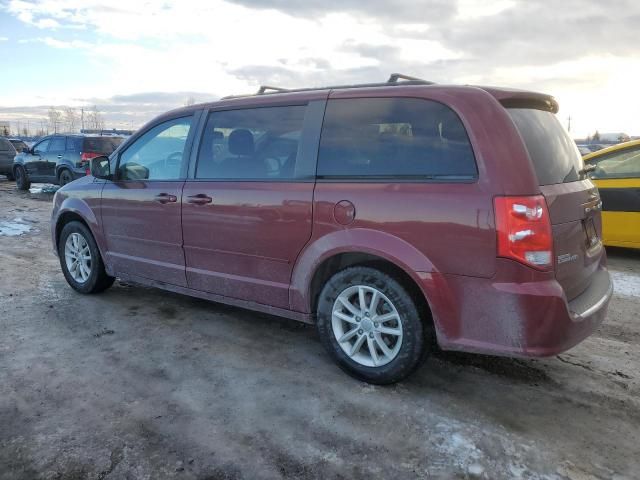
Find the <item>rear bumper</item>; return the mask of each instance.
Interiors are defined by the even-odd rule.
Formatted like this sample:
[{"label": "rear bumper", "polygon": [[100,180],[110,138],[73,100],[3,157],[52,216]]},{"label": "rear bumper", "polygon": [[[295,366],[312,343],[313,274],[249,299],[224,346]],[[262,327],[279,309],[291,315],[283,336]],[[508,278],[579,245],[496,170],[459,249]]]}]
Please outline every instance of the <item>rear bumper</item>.
[{"label": "rear bumper", "polygon": [[[593,333],[604,320],[613,291],[613,285],[606,265],[600,265],[588,289],[569,303],[562,288],[551,274],[546,278],[534,279],[548,274],[531,274],[531,281],[517,282],[507,282],[499,278],[487,279],[443,275],[443,281],[449,290],[450,299],[457,302],[445,300],[432,308],[440,346],[446,350],[458,350],[497,355],[525,357],[541,357],[555,355],[571,348]],[[509,269],[520,270],[520,265],[509,265]],[[507,272],[506,277],[515,278]]]}]

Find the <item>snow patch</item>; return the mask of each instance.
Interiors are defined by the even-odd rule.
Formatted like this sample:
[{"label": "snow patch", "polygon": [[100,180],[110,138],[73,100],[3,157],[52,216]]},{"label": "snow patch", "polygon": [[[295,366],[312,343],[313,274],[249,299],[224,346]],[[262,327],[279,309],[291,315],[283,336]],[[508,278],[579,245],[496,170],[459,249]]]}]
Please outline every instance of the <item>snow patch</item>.
[{"label": "snow patch", "polygon": [[30,193],[34,194],[49,193],[53,193],[57,191],[60,187],[56,185],[50,184],[33,184],[33,186],[29,189]]},{"label": "snow patch", "polygon": [[0,236],[18,236],[30,232],[32,228],[32,226],[26,223],[23,219],[19,218],[15,218],[12,220],[4,221],[0,222]]},{"label": "snow patch", "polygon": [[614,285],[614,292],[619,295],[636,297],[640,297],[640,275],[626,272],[616,271],[610,270]]}]

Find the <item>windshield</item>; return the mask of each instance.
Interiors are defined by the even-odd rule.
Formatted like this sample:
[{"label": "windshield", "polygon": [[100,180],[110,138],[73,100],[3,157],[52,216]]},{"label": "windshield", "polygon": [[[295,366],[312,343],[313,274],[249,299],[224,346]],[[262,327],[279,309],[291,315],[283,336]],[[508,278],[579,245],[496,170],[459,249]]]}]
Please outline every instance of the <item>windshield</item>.
[{"label": "windshield", "polygon": [[10,140],[10,141],[18,153],[22,152],[23,150],[27,148],[27,146],[23,141],[17,140]]},{"label": "windshield", "polygon": [[524,141],[538,178],[539,185],[546,185],[579,181],[582,177],[580,172],[583,168],[582,158],[574,142],[559,122],[553,113],[536,109],[518,108],[509,108],[508,111]]}]

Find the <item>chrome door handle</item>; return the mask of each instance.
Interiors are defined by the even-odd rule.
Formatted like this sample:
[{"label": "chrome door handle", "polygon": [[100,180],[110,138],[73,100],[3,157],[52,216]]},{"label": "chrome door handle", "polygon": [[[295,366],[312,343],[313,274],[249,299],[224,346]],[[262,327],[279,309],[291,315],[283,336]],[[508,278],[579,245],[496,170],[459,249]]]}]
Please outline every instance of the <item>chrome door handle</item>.
[{"label": "chrome door handle", "polygon": [[205,194],[196,194],[198,195],[189,196],[187,202],[193,204],[199,205],[203,205],[211,203],[213,199]]},{"label": "chrome door handle", "polygon": [[57,155],[57,158],[61,159],[63,156],[61,155]]},{"label": "chrome door handle", "polygon": [[155,196],[155,201],[156,201],[163,204],[170,203],[174,203],[178,200],[176,196],[164,193],[162,193]]}]

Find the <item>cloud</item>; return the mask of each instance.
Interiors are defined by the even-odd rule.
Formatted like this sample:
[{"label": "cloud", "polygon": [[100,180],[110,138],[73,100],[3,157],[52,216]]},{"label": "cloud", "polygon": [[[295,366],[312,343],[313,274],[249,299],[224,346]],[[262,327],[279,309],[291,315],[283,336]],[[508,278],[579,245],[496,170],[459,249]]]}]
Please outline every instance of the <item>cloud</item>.
[{"label": "cloud", "polygon": [[0,36],[0,42],[7,41],[10,39],[8,37]]},{"label": "cloud", "polygon": [[[204,92],[183,91],[185,92],[143,92],[125,95],[116,95],[106,98],[79,98],[73,99],[73,106],[79,111],[82,107],[86,110],[95,105],[105,118],[106,124],[109,128],[116,127],[137,127],[156,116],[169,110],[180,107],[185,105],[187,99],[193,99],[197,104],[217,100],[219,96]],[[30,122],[33,129],[39,128],[41,122],[47,119],[47,112],[52,105],[43,105],[29,106],[20,105],[9,107],[0,106],[0,119],[23,124]],[[62,110],[68,105],[53,105],[53,107]]]}]

